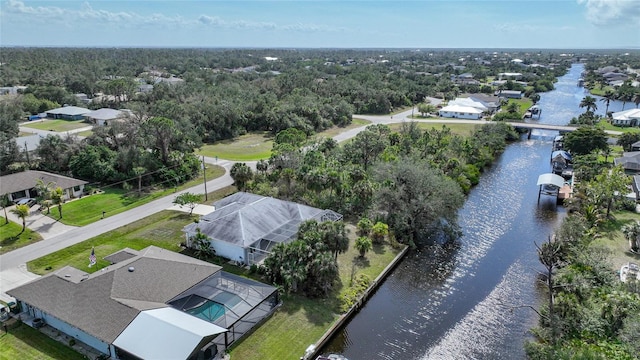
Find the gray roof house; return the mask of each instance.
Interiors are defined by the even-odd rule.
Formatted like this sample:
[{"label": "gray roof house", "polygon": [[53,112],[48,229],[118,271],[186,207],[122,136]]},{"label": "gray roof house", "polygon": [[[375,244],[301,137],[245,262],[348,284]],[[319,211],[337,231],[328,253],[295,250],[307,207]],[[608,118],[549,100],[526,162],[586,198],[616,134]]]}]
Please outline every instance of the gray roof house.
[{"label": "gray roof house", "polygon": [[6,292],[18,301],[24,319],[29,323],[35,318],[41,318],[48,325],[90,346],[114,359],[210,359],[248,331],[246,315],[254,322],[268,316],[278,303],[276,288],[222,272],[219,266],[154,246],[139,250],[123,249],[124,255],[112,254],[110,258],[120,260],[91,274],[72,267],[67,267]]},{"label": "gray roof house", "polygon": [[42,171],[26,170],[27,171],[0,176],[0,195],[8,194],[10,201],[16,201],[23,198],[33,198],[38,195],[35,188],[38,180],[42,180],[45,184],[50,182],[55,184],[54,187],[60,187],[64,190],[65,199],[68,199],[80,196],[83,192],[86,181],[81,180],[57,174],[50,173]]},{"label": "gray roof house", "polygon": [[63,107],[54,109],[46,111],[47,117],[54,119],[77,120],[82,120],[84,115],[92,111],[85,108],[73,106],[65,106]]},{"label": "gray roof house", "polygon": [[109,122],[122,119],[128,115],[127,111],[113,109],[107,108],[103,108],[84,114],[84,119],[93,124],[101,126],[108,125]]},{"label": "gray roof house", "polygon": [[619,165],[623,167],[626,173],[633,173],[635,174],[640,173],[640,151],[634,151],[630,152],[624,152],[622,157],[616,158],[614,159],[614,163],[616,166]]},{"label": "gray roof house", "polygon": [[215,203],[215,211],[201,217],[199,222],[187,225],[182,229],[186,234],[187,244],[191,246],[191,240],[199,230],[209,237],[212,247],[218,255],[237,262],[249,265],[262,261],[278,243],[288,242],[296,237],[298,228],[301,222],[312,219],[319,221],[339,221],[343,216],[331,210],[324,210],[288,201],[242,192],[237,192]]}]

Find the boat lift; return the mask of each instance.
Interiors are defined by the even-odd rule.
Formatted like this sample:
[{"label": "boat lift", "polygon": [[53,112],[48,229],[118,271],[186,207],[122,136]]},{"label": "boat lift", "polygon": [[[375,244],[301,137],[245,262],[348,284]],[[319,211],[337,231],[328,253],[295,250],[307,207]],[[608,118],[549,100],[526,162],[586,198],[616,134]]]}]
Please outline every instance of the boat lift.
[{"label": "boat lift", "polygon": [[562,176],[551,173],[547,173],[539,176],[537,183],[539,187],[538,202],[539,203],[542,194],[554,196],[558,197],[560,189],[565,185],[565,180]]}]

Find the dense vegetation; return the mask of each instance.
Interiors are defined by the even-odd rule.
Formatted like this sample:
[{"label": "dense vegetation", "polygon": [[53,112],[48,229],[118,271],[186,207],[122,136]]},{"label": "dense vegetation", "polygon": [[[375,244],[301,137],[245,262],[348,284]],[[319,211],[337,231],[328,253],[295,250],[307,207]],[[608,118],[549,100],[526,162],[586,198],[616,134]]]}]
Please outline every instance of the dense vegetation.
[{"label": "dense vegetation", "polygon": [[633,209],[635,202],[628,203],[623,197],[630,183],[630,179],[620,167],[611,168],[609,164],[597,159],[597,153],[601,149],[594,148],[594,153],[579,156],[575,165],[577,173],[581,178],[574,197],[565,204],[570,213],[553,237],[538,246],[539,260],[545,268],[540,277],[547,300],[539,312],[540,320],[539,325],[534,331],[538,341],[529,343],[526,347],[529,359],[637,359],[640,352],[640,282],[631,280],[623,284],[611,269],[607,250],[595,245],[595,241],[613,230],[622,231],[629,240],[631,249],[637,250],[638,227],[631,224],[622,227],[613,214],[616,209]]}]

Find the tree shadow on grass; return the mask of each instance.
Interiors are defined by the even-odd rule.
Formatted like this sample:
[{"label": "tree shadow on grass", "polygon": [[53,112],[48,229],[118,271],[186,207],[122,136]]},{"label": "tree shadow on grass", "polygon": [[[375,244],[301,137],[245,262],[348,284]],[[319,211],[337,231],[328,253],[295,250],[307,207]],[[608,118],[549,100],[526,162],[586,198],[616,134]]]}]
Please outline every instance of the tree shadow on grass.
[{"label": "tree shadow on grass", "polygon": [[39,354],[44,354],[53,359],[65,360],[70,359],[86,359],[83,355],[63,344],[32,328],[24,324],[22,324],[8,332],[13,335],[17,340],[27,345],[31,349],[29,354],[24,354],[22,355],[34,356],[30,358],[38,358]]},{"label": "tree shadow on grass", "polygon": [[372,249],[373,252],[377,254],[383,254],[387,251],[386,250],[384,243],[375,243],[377,244],[373,244]]}]

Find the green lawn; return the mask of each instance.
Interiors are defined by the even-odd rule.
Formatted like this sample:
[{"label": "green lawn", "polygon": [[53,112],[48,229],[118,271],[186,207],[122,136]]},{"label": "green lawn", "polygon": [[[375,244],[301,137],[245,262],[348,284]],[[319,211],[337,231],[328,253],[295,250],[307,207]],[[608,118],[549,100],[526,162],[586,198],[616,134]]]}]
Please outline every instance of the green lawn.
[{"label": "green lawn", "polygon": [[86,130],[88,131],[84,131],[77,133],[78,136],[85,137],[91,137],[89,136],[93,135],[93,131],[91,130]]},{"label": "green lawn", "polygon": [[[50,254],[27,263],[29,271],[42,275],[68,265],[90,273],[109,265],[109,263],[102,258],[126,247],[139,250],[152,245],[178,252],[181,250],[179,244],[184,240],[183,227],[198,217],[186,213],[174,211],[164,210],[138,221]],[[88,267],[88,260],[92,247],[95,247],[97,262],[96,266]]]},{"label": "green lawn", "polygon": [[[63,218],[59,221],[67,225],[78,226],[83,226],[92,223],[101,219],[103,210],[106,218],[147,203],[164,196],[167,196],[177,191],[173,188],[157,190],[139,197],[135,190],[125,190],[118,188],[104,188],[104,193],[91,195],[75,200],[63,204],[62,209]],[[225,171],[221,166],[207,164],[207,179],[208,181],[223,175]],[[196,185],[203,182],[203,177],[201,175],[178,187],[177,190],[182,190]],[[52,206],[50,216],[55,219],[59,219],[59,214],[57,206]]]},{"label": "green lawn", "polygon": [[634,221],[640,221],[640,214],[627,211],[618,211],[613,213],[615,220],[609,223],[607,227],[601,231],[602,235],[594,240],[594,245],[603,247],[610,251],[609,255],[612,265],[614,271],[618,271],[623,264],[629,262],[640,263],[640,255],[630,252],[628,242],[620,230],[621,227]]},{"label": "green lawn", "polygon": [[[149,245],[153,245],[175,251],[180,251],[179,245],[184,239],[183,227],[198,217],[195,215],[191,216],[187,213],[167,210],[163,210],[155,214],[130,224],[34,260],[27,264],[29,271],[41,275],[68,265],[72,266],[87,272],[94,272],[109,264],[102,258],[126,247],[134,249],[141,249]],[[235,187],[231,186],[209,193],[209,202],[214,202],[236,191]],[[97,262],[96,266],[88,269],[88,259],[92,247],[95,247]]]},{"label": "green lawn", "polygon": [[598,124],[598,126],[605,130],[619,131],[622,132],[640,132],[640,128],[634,127],[625,127],[615,126],[609,123],[606,119],[602,119]]},{"label": "green lawn", "polygon": [[67,120],[43,120],[40,121],[29,123],[21,126],[41,130],[46,130],[56,132],[63,132],[72,130],[88,126],[91,124],[86,123],[82,120],[77,120],[73,121]]},{"label": "green lawn", "polygon": [[339,255],[338,260],[341,284],[336,294],[328,299],[316,299],[312,300],[299,296],[284,296],[283,305],[263,324],[247,337],[232,346],[230,353],[232,359],[254,360],[263,359],[287,359],[298,360],[308,346],[317,342],[320,338],[339,317],[337,309],[339,304],[338,299],[339,293],[345,292],[350,285],[351,273],[355,266],[355,274],[363,273],[369,276],[371,280],[376,278],[400,251],[392,248],[388,245],[378,245],[368,253],[365,260],[360,259],[358,254],[353,245],[355,238],[355,228],[351,225],[351,244],[348,252]]},{"label": "green lawn", "polygon": [[[252,161],[264,159],[268,159],[271,155],[271,151],[273,146],[273,136],[267,132],[257,132],[240,136],[235,139],[225,140],[202,146],[196,153],[200,155],[235,161]],[[350,129],[359,127],[371,123],[362,119],[353,119],[352,123],[345,127],[341,127],[335,126],[326,130],[313,135],[312,137],[321,138],[325,138],[332,137]]]},{"label": "green lawn", "polygon": [[251,161],[255,160],[266,159],[270,157],[273,143],[273,136],[267,132],[258,132],[240,136],[235,139],[219,141],[214,144],[208,144],[201,147],[196,153],[202,155],[209,157],[219,157],[217,158],[237,161]]},{"label": "green lawn", "polygon": [[22,225],[11,221],[7,224],[4,219],[0,219],[1,222],[0,227],[0,254],[2,254],[38,241],[43,240],[39,233],[34,232],[27,228],[22,233]]},{"label": "green lawn", "polygon": [[520,114],[524,114],[533,104],[533,103],[530,99],[526,98],[522,98],[524,99],[509,99],[507,104],[501,107],[504,109],[508,106],[508,103],[514,102],[518,104]]},{"label": "green lawn", "polygon": [[71,348],[24,324],[20,324],[13,328],[9,329],[9,333],[0,332],[0,360],[13,360],[17,359],[26,360],[76,360],[87,359],[82,355]]}]

